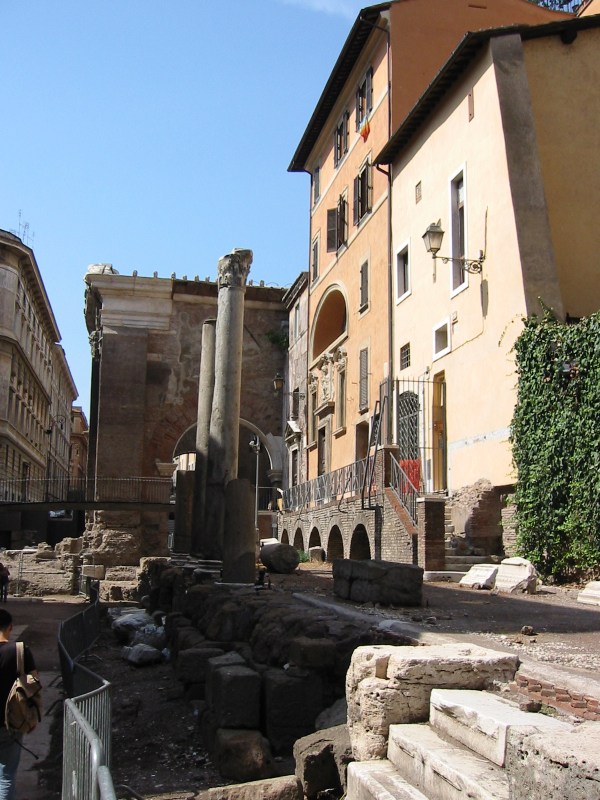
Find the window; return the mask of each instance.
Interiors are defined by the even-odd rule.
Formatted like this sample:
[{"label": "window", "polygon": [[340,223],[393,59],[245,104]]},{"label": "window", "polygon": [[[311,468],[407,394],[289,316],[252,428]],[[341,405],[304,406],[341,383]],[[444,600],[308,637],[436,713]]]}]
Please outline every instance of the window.
[{"label": "window", "polygon": [[400,348],[400,370],[404,370],[410,367],[411,361],[410,347],[410,343],[407,343]]},{"label": "window", "polygon": [[397,253],[396,273],[397,287],[397,300],[401,299],[410,293],[409,251],[408,252],[408,245]]},{"label": "window", "polygon": [[360,300],[359,309],[363,310],[368,307],[369,298],[368,273],[368,261],[366,261],[361,264],[360,271]]},{"label": "window", "polygon": [[462,171],[450,183],[452,257],[459,260],[452,262],[452,287],[453,291],[466,284],[466,274],[460,261],[465,258],[466,241],[465,220],[465,196],[464,175]]},{"label": "window", "polygon": [[312,177],[313,183],[313,204],[316,204],[320,197],[320,167],[316,166],[313,173]]},{"label": "window", "polygon": [[295,420],[299,418],[300,397],[300,393],[298,387],[292,392],[291,399],[291,405],[290,414],[291,418]]},{"label": "window", "polygon": [[415,186],[415,203],[417,204],[421,201],[422,197],[422,184],[420,180]]},{"label": "window", "polygon": [[348,124],[349,116],[348,112],[344,112],[334,132],[334,166],[337,167],[348,150]]},{"label": "window", "polygon": [[327,252],[336,251],[343,245],[347,244],[347,201],[344,195],[340,195],[336,209],[328,209],[327,214]]},{"label": "window", "polygon": [[434,328],[433,335],[433,357],[436,359],[444,355],[450,351],[450,327],[449,320],[445,320]]},{"label": "window", "polygon": [[318,236],[312,241],[311,260],[311,274],[313,282],[317,280],[319,275],[319,238]]},{"label": "window", "polygon": [[362,167],[359,173],[354,180],[354,190],[353,221],[356,226],[371,210],[371,184],[370,177],[371,167],[367,161]]},{"label": "window", "polygon": [[338,430],[344,428],[346,424],[346,414],[345,410],[346,398],[346,370],[345,367],[338,369],[336,400],[336,427]]},{"label": "window", "polygon": [[359,131],[363,123],[372,109],[372,87],[373,71],[371,67],[366,73],[358,87],[356,94],[356,130]]},{"label": "window", "polygon": [[359,357],[359,410],[363,411],[368,408],[369,398],[369,391],[368,380],[369,376],[368,371],[368,348],[360,350]]},{"label": "window", "polygon": [[314,444],[316,439],[316,419],[317,397],[317,386],[312,386],[309,392],[307,413],[308,441],[309,444]]},{"label": "window", "polygon": [[291,486],[297,486],[299,482],[299,454],[298,449],[291,450]]},{"label": "window", "polygon": [[300,304],[299,302],[294,306],[293,323],[293,341],[297,341],[300,335]]}]

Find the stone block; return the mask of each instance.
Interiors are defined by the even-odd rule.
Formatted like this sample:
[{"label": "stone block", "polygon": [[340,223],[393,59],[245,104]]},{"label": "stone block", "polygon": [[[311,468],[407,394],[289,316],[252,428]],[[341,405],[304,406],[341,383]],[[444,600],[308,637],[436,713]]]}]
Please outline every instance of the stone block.
[{"label": "stone block", "polygon": [[206,691],[209,696],[212,692],[212,683],[215,673],[221,668],[233,666],[246,666],[247,662],[238,652],[230,651],[213,657],[209,660],[206,666]]},{"label": "stone block", "polygon": [[358,561],[347,559],[336,559],[333,564],[334,594],[344,599],[349,599],[355,602],[370,602],[385,605],[420,606],[422,602],[423,569],[411,564],[401,564],[393,562],[368,560]]},{"label": "stone block", "polygon": [[596,722],[583,722],[569,731],[536,733],[523,739],[517,732],[508,732],[506,767],[508,773],[511,800],[530,800],[541,796],[546,800],[600,800],[600,725]]},{"label": "stone block", "polygon": [[356,800],[369,800],[373,798],[384,800],[427,800],[424,794],[407,782],[390,762],[386,760],[377,760],[379,761],[353,762],[348,765],[348,788],[347,797]]},{"label": "stone block", "polygon": [[304,636],[294,638],[290,641],[289,650],[289,659],[296,665],[301,668],[314,669],[318,671],[326,670],[332,668],[335,662],[336,656],[336,645],[334,640],[322,638],[315,639]]},{"label": "stone block", "polygon": [[187,685],[197,683],[205,683],[207,663],[210,659],[223,654],[223,650],[213,647],[207,646],[205,647],[200,646],[193,647],[180,651],[175,662],[175,674],[178,680]]},{"label": "stone block", "polygon": [[113,581],[133,581],[138,579],[138,568],[134,566],[105,566],[105,579]]},{"label": "stone block", "polygon": [[478,564],[472,566],[466,574],[460,579],[459,584],[466,587],[481,589],[493,589],[498,570],[498,566],[493,564]]},{"label": "stone block", "polygon": [[315,719],[323,709],[322,690],[322,683],[319,677],[313,673],[305,674],[291,674],[287,670],[269,669],[264,674],[264,711],[267,736],[275,752],[279,754],[290,753],[295,740],[314,732]]},{"label": "stone block", "polygon": [[303,800],[302,786],[296,777],[291,775],[286,776],[220,787],[211,788],[196,796],[197,800]]},{"label": "stone block", "polygon": [[225,778],[239,782],[254,781],[274,777],[276,773],[272,756],[268,742],[258,730],[247,730],[217,729],[215,737],[213,755],[214,763],[221,775]]},{"label": "stone block", "polygon": [[176,653],[193,648],[198,648],[205,642],[205,638],[195,626],[189,625],[182,625],[171,633],[171,638],[172,648]]},{"label": "stone block", "polygon": [[310,562],[319,563],[323,563],[325,560],[325,552],[324,548],[318,546],[309,548],[308,553]]},{"label": "stone block", "polygon": [[247,729],[259,728],[261,719],[260,699],[261,695],[261,679],[258,673],[246,666],[240,665],[231,665],[215,670],[211,676],[210,687],[210,694],[207,693],[207,701],[214,715],[215,721],[219,728]]},{"label": "stone block", "polygon": [[583,590],[577,594],[577,602],[585,604],[600,606],[600,581],[594,581],[587,583]]},{"label": "stone block", "polygon": [[431,694],[430,709],[430,725],[436,730],[463,744],[471,750],[500,766],[504,766],[508,731],[518,731],[522,737],[541,730],[550,731],[568,730],[572,728],[568,723],[549,716],[522,711],[519,707],[498,696],[486,692],[470,690],[450,690],[434,689]]},{"label": "stone block", "polygon": [[84,565],[81,569],[81,573],[82,577],[100,580],[104,579],[105,575],[105,567],[102,565]]},{"label": "stone block", "polygon": [[336,797],[341,795],[346,787],[346,776],[347,766],[353,759],[349,736],[345,724],[324,731],[320,731],[297,740],[294,745],[293,751],[296,767],[296,775],[302,785],[305,797],[309,800],[316,800],[320,792],[330,789],[337,791]]},{"label": "stone block", "polygon": [[390,724],[426,721],[429,715],[430,694],[433,688],[459,688],[486,689],[496,682],[507,683],[514,678],[518,664],[518,656],[471,645],[452,643],[447,645],[415,646],[373,646],[359,647],[354,651],[346,679],[346,697],[348,705],[348,724],[354,755],[359,760],[385,757]]},{"label": "stone block", "polygon": [[495,590],[501,593],[535,593],[537,588],[537,573],[532,563],[526,559],[515,557],[506,559],[500,563],[496,577],[495,584]]}]

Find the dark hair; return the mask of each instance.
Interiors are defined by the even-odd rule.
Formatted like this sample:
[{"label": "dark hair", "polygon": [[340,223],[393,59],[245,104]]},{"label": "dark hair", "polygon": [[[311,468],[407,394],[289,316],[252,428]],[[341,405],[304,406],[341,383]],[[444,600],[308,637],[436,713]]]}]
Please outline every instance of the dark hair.
[{"label": "dark hair", "polygon": [[12,616],[6,609],[0,608],[0,630],[6,630],[12,623]]}]

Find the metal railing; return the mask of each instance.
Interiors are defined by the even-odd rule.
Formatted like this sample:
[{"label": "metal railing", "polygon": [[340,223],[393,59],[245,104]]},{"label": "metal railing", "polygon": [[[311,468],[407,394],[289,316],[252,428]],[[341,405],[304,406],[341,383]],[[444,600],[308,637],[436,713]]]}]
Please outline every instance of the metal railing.
[{"label": "metal railing", "polygon": [[0,479],[0,503],[31,503],[58,502],[71,503],[124,502],[158,504],[169,504],[173,488],[171,478],[150,478],[140,477],[118,478],[98,478],[94,481],[88,481],[84,478],[79,479],[62,477],[53,479]]},{"label": "metal railing", "polygon": [[111,711],[110,684],[79,662],[100,635],[100,621],[97,588],[94,584],[91,591],[92,604],[79,613],[61,623],[59,628],[58,643],[63,687],[67,696],[64,706],[62,800],[116,800],[110,769],[111,735]]},{"label": "metal railing", "polygon": [[319,476],[312,480],[285,490],[283,494],[284,508],[288,511],[316,506],[346,497],[354,496],[361,493],[368,459],[362,459],[331,472]]},{"label": "metal railing", "polygon": [[418,522],[417,509],[417,500],[420,494],[418,489],[411,480],[394,456],[390,453],[390,487],[396,495],[409,514],[416,527]]}]

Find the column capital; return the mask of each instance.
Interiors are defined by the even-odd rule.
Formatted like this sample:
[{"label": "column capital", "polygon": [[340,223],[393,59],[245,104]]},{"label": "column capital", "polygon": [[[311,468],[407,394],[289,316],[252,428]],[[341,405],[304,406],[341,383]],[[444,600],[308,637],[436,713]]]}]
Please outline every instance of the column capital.
[{"label": "column capital", "polygon": [[246,284],[246,280],[253,260],[253,255],[252,250],[235,248],[233,252],[220,258],[218,264],[218,288],[231,287],[245,288]]}]

